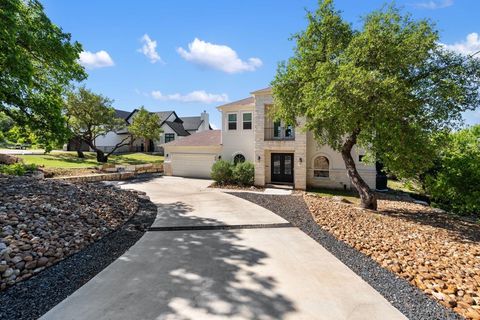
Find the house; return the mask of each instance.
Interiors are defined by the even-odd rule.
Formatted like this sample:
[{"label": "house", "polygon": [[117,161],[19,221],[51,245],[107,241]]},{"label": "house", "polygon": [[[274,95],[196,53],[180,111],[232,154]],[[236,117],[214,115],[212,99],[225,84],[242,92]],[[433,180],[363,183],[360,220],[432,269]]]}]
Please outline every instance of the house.
[{"label": "house", "polygon": [[[217,160],[222,159],[234,162],[249,161],[255,165],[255,185],[262,186],[269,184],[290,184],[299,189],[305,189],[309,187],[322,187],[348,189],[352,188],[341,154],[325,145],[318,145],[312,133],[302,130],[302,124],[306,119],[298,119],[298,128],[282,122],[274,121],[269,112],[274,104],[271,88],[266,88],[252,92],[250,97],[216,107],[222,114],[222,130],[213,130],[194,134],[174,143],[167,143],[163,145],[165,152],[165,174],[170,175],[209,178],[212,164]],[[374,165],[367,164],[362,162],[363,150],[354,147],[353,156],[359,173],[371,188],[375,188],[376,180],[376,170]]]},{"label": "house", "polygon": [[[163,153],[163,144],[181,139],[192,134],[206,130],[211,130],[208,113],[206,111],[202,112],[200,116],[196,116],[180,118],[175,111],[162,111],[158,112],[152,112],[159,116],[162,132],[159,141],[148,141],[146,146],[145,141],[138,139],[129,144],[117,149],[116,152],[119,153],[135,151],[140,152],[154,152]],[[95,146],[105,152],[109,152],[119,143],[129,135],[127,128],[132,122],[138,110],[126,111],[115,109],[115,116],[124,120],[126,128],[120,131],[115,132],[111,131],[106,134],[99,137],[95,140]],[[75,151],[79,142],[73,139],[67,144],[66,149],[70,151]],[[84,151],[88,151],[89,147],[82,144]]]}]

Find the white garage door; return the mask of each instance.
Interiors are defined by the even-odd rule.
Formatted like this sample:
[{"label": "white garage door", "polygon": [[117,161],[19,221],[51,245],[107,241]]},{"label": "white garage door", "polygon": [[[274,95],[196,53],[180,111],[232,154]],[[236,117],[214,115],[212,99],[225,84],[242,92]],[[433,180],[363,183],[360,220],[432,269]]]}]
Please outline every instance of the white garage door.
[{"label": "white garage door", "polygon": [[190,177],[199,178],[210,178],[211,170],[212,166],[215,161],[215,154],[205,154],[183,153],[172,153],[172,172],[174,176]]}]

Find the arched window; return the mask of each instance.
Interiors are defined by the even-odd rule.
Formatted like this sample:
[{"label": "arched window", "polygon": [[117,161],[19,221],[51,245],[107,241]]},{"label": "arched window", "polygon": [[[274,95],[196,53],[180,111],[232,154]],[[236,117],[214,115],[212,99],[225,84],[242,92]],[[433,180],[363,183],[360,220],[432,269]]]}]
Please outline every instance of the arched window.
[{"label": "arched window", "polygon": [[324,156],[319,156],[315,158],[314,163],[314,177],[319,178],[325,178],[329,177],[329,159]]},{"label": "arched window", "polygon": [[246,159],[245,158],[242,154],[238,154],[234,156],[234,165],[238,165],[236,164],[241,163],[245,162]]}]

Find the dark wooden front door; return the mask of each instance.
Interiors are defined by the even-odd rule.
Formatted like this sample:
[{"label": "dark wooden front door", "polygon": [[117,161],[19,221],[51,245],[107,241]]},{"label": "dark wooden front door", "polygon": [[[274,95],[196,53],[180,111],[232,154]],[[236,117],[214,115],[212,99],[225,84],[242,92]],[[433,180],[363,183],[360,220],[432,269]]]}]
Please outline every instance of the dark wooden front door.
[{"label": "dark wooden front door", "polygon": [[294,158],[292,153],[271,153],[271,181],[274,182],[293,183],[294,167],[293,162]]}]

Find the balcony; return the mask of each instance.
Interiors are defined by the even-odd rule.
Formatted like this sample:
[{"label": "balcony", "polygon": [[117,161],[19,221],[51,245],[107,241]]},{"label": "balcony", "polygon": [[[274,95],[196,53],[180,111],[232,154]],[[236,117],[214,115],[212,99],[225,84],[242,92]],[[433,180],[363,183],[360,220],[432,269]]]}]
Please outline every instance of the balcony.
[{"label": "balcony", "polygon": [[275,126],[271,128],[265,128],[264,131],[264,140],[267,141],[283,141],[288,140],[286,141],[291,141],[295,140],[295,131],[293,126]]}]

